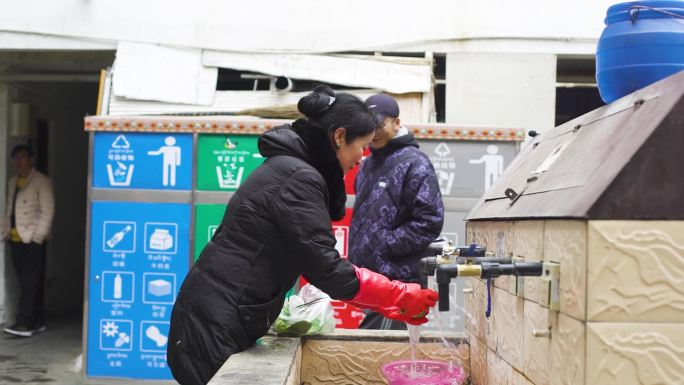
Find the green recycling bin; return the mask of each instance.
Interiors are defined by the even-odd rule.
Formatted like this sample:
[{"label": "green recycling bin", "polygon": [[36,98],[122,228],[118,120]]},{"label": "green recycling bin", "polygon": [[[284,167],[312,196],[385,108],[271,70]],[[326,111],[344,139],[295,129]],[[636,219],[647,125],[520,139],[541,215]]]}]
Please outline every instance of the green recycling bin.
[{"label": "green recycling bin", "polygon": [[226,204],[195,204],[195,233],[194,256],[195,261],[198,259],[200,254],[217,229],[222,219],[226,209]]},{"label": "green recycling bin", "polygon": [[254,135],[199,135],[198,151],[197,190],[222,191],[236,191],[251,172],[263,163],[264,159],[260,154],[257,147],[258,136]]}]

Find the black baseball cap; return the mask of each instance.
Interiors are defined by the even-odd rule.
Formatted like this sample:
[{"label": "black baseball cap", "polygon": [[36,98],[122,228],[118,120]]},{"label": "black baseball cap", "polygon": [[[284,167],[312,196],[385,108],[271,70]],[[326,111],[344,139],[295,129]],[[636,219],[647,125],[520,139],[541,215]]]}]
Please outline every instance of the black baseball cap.
[{"label": "black baseball cap", "polygon": [[382,93],[371,96],[367,98],[365,102],[368,107],[374,112],[377,120],[380,125],[386,117],[395,118],[399,117],[400,112],[398,103],[392,96]]}]

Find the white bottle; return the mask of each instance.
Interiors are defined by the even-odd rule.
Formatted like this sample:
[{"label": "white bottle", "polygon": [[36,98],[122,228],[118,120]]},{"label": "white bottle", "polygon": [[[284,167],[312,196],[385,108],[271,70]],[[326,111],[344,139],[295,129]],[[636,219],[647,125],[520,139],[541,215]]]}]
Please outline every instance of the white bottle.
[{"label": "white bottle", "polygon": [[124,229],[116,233],[106,242],[108,246],[108,247],[113,248],[117,245],[132,228],[129,224]]},{"label": "white bottle", "polygon": [[117,273],[114,279],[114,290],[113,297],[116,299],[121,299],[122,295],[122,280],[121,275]]}]

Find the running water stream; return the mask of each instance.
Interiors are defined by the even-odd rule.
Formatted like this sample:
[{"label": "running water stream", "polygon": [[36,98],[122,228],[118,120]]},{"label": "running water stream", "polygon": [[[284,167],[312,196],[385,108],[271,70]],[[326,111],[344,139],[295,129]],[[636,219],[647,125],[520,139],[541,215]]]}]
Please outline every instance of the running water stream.
[{"label": "running water stream", "polygon": [[[445,334],[448,329],[449,318],[447,318],[448,314],[438,311],[437,306],[431,310],[432,318],[436,324],[439,331],[439,337],[444,347],[448,349],[457,350],[457,345],[453,342],[448,341],[445,337]],[[452,385],[460,385],[466,376],[461,362],[457,358],[457,361],[449,361],[448,372],[455,377],[449,380]],[[466,311],[465,307],[458,304],[456,299],[457,295],[450,295],[450,309],[458,309],[463,315],[465,323],[474,322],[474,317]],[[452,289],[450,284],[449,294],[452,294]],[[436,281],[436,275],[433,279]]]},{"label": "running water stream", "polygon": [[420,340],[420,326],[413,325],[407,324],[409,335],[409,339],[411,354],[411,363],[412,361],[411,367],[410,378],[417,378],[416,367],[416,351],[417,345]]},{"label": "running water stream", "polygon": [[[461,385],[466,377],[465,371],[463,369],[461,361],[457,358],[448,362],[448,367],[443,367],[439,370],[440,361],[417,361],[417,347],[420,340],[421,327],[413,325],[407,324],[410,348],[410,366],[404,362],[403,373],[404,379],[402,384],[409,384],[408,380],[412,384]],[[458,347],[455,343],[447,340],[444,334],[449,330],[448,325],[449,321],[447,313],[440,313],[436,308],[432,308],[430,317],[439,330],[438,335],[444,347],[450,350],[457,351]],[[462,312],[466,321],[471,320],[473,317],[468,314],[463,306],[458,306],[454,295],[450,305],[452,309],[457,309]],[[436,377],[434,376],[438,373],[441,373]],[[390,380],[390,384],[394,383]]]},{"label": "running water stream", "polygon": [[[418,361],[416,357],[417,355],[417,346],[420,341],[421,326],[407,325],[409,335],[410,351],[411,358],[409,367],[404,368],[405,381],[412,381],[410,382],[396,382],[403,384],[425,384],[448,385],[461,385],[466,377],[460,361],[449,361],[448,366],[441,369],[437,366],[440,361],[434,361],[434,365],[429,363],[433,361]],[[444,335],[444,317],[440,317],[437,311],[433,317],[440,331],[439,336],[445,348],[450,349],[457,350],[457,345],[447,340]],[[434,377],[438,373],[438,377]]]}]

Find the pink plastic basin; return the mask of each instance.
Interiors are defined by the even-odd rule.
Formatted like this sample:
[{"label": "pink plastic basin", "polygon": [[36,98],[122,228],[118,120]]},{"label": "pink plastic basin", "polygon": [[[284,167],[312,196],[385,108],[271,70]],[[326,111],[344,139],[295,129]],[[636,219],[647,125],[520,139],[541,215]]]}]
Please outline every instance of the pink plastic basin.
[{"label": "pink plastic basin", "polygon": [[465,379],[465,374],[462,368],[458,365],[450,364],[446,362],[426,360],[419,360],[415,361],[395,361],[387,364],[382,367],[382,372],[384,376],[389,382],[390,385],[461,385]]}]

